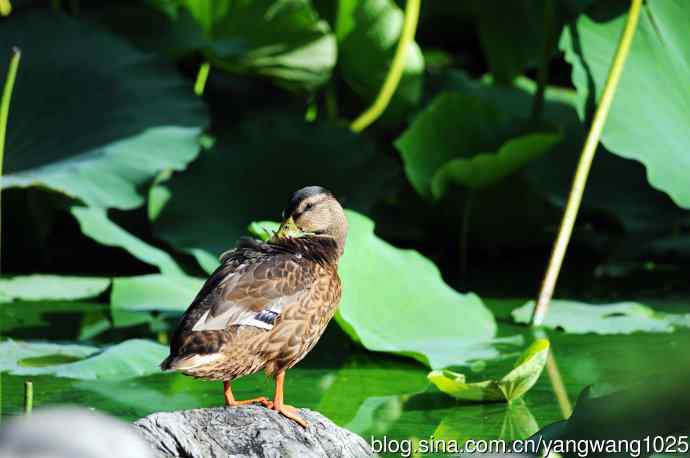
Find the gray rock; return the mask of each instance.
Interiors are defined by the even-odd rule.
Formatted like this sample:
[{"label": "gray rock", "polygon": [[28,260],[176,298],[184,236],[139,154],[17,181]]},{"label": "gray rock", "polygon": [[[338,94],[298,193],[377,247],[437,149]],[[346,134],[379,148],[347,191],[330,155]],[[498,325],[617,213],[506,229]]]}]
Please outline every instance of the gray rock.
[{"label": "gray rock", "polygon": [[37,409],[30,415],[15,418],[0,428],[0,457],[5,458],[153,458],[154,454],[132,425],[118,420],[101,413],[80,407],[63,406]]},{"label": "gray rock", "polygon": [[160,456],[169,457],[205,458],[220,457],[347,457],[358,458],[374,456],[365,440],[353,433],[338,426],[319,413],[305,409],[300,409],[300,415],[310,423],[306,430],[292,421],[269,409],[259,406],[249,405],[229,408],[225,407],[154,413],[135,422],[144,438]]}]

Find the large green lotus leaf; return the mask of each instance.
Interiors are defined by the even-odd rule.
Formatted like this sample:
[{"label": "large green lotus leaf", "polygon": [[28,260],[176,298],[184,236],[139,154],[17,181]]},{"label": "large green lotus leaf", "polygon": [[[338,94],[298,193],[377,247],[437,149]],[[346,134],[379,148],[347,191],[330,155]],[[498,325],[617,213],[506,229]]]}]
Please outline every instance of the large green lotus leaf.
[{"label": "large green lotus leaf", "polygon": [[140,260],[158,267],[163,274],[184,274],[180,268],[169,254],[162,250],[148,244],[124,229],[109,219],[105,210],[100,208],[75,206],[71,208],[71,212],[79,222],[82,233],[100,243],[109,246],[121,247]]},{"label": "large green lotus leaf", "polygon": [[494,184],[550,150],[562,137],[556,133],[533,133],[511,139],[502,145],[496,153],[481,153],[466,159],[453,159],[437,170],[432,179],[431,188],[434,198],[441,198],[452,185],[459,185],[474,189],[482,188]]},{"label": "large green lotus leaf", "polygon": [[[184,173],[176,174],[164,185],[168,188],[167,201],[159,211],[155,211],[154,232],[177,248],[193,253],[208,272],[212,271],[217,264],[217,255],[234,246],[239,237],[246,235],[246,228],[254,220],[278,219],[291,194],[304,186],[321,185],[329,189],[350,208],[366,211],[380,195],[388,177],[395,172],[395,164],[388,157],[378,156],[373,145],[363,137],[357,136],[345,128],[322,124],[306,123],[301,116],[271,114],[252,116],[250,120],[221,130],[212,149],[203,153]],[[156,198],[167,193],[154,192],[151,197],[151,206],[160,204]]]},{"label": "large green lotus leaf", "polygon": [[490,380],[470,383],[466,382],[465,375],[447,370],[430,372],[427,377],[441,391],[457,399],[469,401],[480,401],[492,402],[501,401],[510,403],[525,394],[537,381],[545,366],[549,350],[549,341],[545,339],[538,339],[522,354],[511,371],[499,380]]},{"label": "large green lotus leaf", "polygon": [[0,303],[16,300],[34,301],[47,300],[70,300],[94,297],[106,290],[110,284],[110,279],[94,277],[78,277],[35,274],[27,276],[21,276],[0,279]]},{"label": "large green lotus leaf", "polygon": [[45,366],[40,366],[38,363],[47,361],[63,362],[66,360],[79,360],[92,355],[98,352],[98,348],[91,346],[71,344],[61,344],[37,342],[23,342],[11,340],[6,340],[0,343],[0,372],[7,371],[19,375],[35,375],[47,370]]},{"label": "large green lotus leaf", "polygon": [[[44,186],[82,200],[90,205],[103,207],[132,208],[144,202],[136,188],[164,168],[183,169],[198,153],[197,134],[206,122],[205,107],[193,94],[190,83],[183,80],[173,67],[148,54],[138,51],[114,36],[89,24],[50,11],[30,11],[16,13],[0,27],[0,43],[19,46],[23,51],[21,68],[18,75],[10,113],[5,158],[6,175],[2,181],[2,188],[18,186]],[[0,74],[6,74],[7,59],[0,59]]]},{"label": "large green lotus leaf", "polygon": [[[667,193],[680,206],[690,209],[690,189],[687,185],[687,178],[690,174],[690,94],[687,87],[690,74],[690,3],[684,0],[649,0],[642,8],[638,27],[602,136],[602,142],[610,151],[623,157],[640,161],[646,166],[649,183],[654,187]],[[595,97],[598,99],[603,89],[617,42],[626,20],[626,14],[612,17],[612,13],[620,11],[620,3],[608,1],[597,5],[591,16],[581,16],[574,27],[563,33],[560,45],[568,62],[573,66],[572,78],[578,93],[580,114],[584,114]]]},{"label": "large green lotus leaf", "polygon": [[[343,0],[338,3],[337,21],[335,26],[338,43],[338,64],[344,78],[354,91],[360,95],[366,103],[372,102],[378,93],[389,70],[402,30],[404,14],[393,0]],[[421,50],[414,40],[407,49],[403,74],[395,93],[384,114],[384,119],[399,121],[421,100],[423,85],[424,60]]]},{"label": "large green lotus leaf", "polygon": [[[671,332],[677,327],[690,327],[690,315],[660,313],[642,304],[631,302],[625,302],[610,304],[595,305],[565,300],[552,300],[543,325],[550,328],[559,328],[569,333],[628,334],[635,332]],[[515,321],[521,323],[529,323],[535,302],[531,301],[512,311],[512,316]]]},{"label": "large green lotus leaf", "polygon": [[[212,19],[215,23],[210,29],[211,46],[208,52],[213,63],[224,69],[234,72],[249,72],[269,77],[285,85],[312,89],[328,81],[336,62],[337,52],[336,40],[327,23],[320,19],[308,0],[237,0],[230,3],[228,7],[220,10],[222,17]],[[197,8],[190,8],[195,16],[199,13]]]},{"label": "large green lotus leaf", "polygon": [[491,340],[495,336],[496,326],[493,317],[476,295],[459,293],[444,283],[436,266],[429,260],[416,251],[398,249],[374,235],[374,223],[366,217],[353,211],[347,211],[349,230],[345,252],[339,270],[343,284],[343,295],[336,319],[347,333],[369,350],[391,352],[411,356],[434,368],[464,363],[463,348]]},{"label": "large green lotus leaf", "polygon": [[153,274],[131,277],[114,278],[111,301],[113,309],[135,311],[150,311],[154,310],[173,311],[183,311],[187,308],[201,288],[204,283],[203,279],[179,275],[170,275]]},{"label": "large green lotus leaf", "polygon": [[497,150],[508,137],[510,117],[496,108],[492,102],[473,95],[457,92],[444,92],[433,100],[395,143],[403,158],[406,173],[411,183],[418,193],[424,196],[430,196],[433,176],[443,165],[454,159],[471,157],[479,152]]},{"label": "large green lotus leaf", "polygon": [[[32,375],[49,374],[57,376],[78,379],[123,379],[147,375],[160,371],[158,364],[168,355],[168,348],[155,342],[139,339],[131,339],[107,348],[99,353],[99,348],[79,345],[6,341],[0,343],[0,370],[10,372],[16,375]],[[80,360],[72,362],[58,362],[60,357]]]}]

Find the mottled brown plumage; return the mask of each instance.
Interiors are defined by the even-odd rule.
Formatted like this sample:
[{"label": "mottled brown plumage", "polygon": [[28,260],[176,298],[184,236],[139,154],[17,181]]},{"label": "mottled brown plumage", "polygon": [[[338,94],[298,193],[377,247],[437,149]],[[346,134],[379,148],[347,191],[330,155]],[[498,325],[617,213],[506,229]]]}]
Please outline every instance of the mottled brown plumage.
[{"label": "mottled brown plumage", "polygon": [[226,382],[226,403],[231,404],[241,403],[233,399],[229,382],[237,378],[263,370],[269,375],[276,377],[276,397],[272,403],[263,398],[257,400],[304,424],[289,406],[282,405],[282,382],[285,371],[299,362],[316,344],[336,310],[341,294],[341,286],[337,271],[338,261],[344,249],[347,225],[342,207],[328,191],[319,187],[308,187],[296,192],[289,201],[280,230],[267,242],[243,238],[236,248],[221,255],[221,264],[206,282],[182,318],[171,340],[170,355],[160,366],[166,370],[177,370],[190,376]]}]

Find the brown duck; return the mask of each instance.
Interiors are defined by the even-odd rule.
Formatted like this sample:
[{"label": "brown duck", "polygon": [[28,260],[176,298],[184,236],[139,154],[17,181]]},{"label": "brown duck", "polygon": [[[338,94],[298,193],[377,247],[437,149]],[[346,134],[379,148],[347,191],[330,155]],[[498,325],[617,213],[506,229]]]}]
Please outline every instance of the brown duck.
[{"label": "brown duck", "polygon": [[[241,239],[236,248],[221,255],[221,264],[206,282],[181,319],[171,339],[170,354],[161,364],[163,370],[175,370],[197,378],[224,381],[225,403],[231,406],[259,402],[306,427],[307,423],[297,415],[297,408],[284,404],[283,385],[286,371],[302,360],[318,341],[335,312],[341,296],[341,285],[337,270],[339,258],[343,253],[347,230],[347,221],[342,207],[330,192],[322,187],[309,186],[293,194],[284,212],[281,227],[267,243],[252,239]],[[275,392],[273,402],[264,397],[240,401],[234,398],[230,383],[237,378],[263,370],[268,375],[275,377]]]}]

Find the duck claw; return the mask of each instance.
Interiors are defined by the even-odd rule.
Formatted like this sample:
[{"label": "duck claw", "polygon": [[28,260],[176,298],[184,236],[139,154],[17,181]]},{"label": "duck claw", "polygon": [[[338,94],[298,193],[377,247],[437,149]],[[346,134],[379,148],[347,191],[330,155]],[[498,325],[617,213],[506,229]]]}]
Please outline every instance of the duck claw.
[{"label": "duck claw", "polygon": [[308,427],[308,422],[298,415],[298,409],[292,406],[284,404],[280,406],[272,406],[271,409],[290,419],[294,421],[305,429],[309,428]]}]

